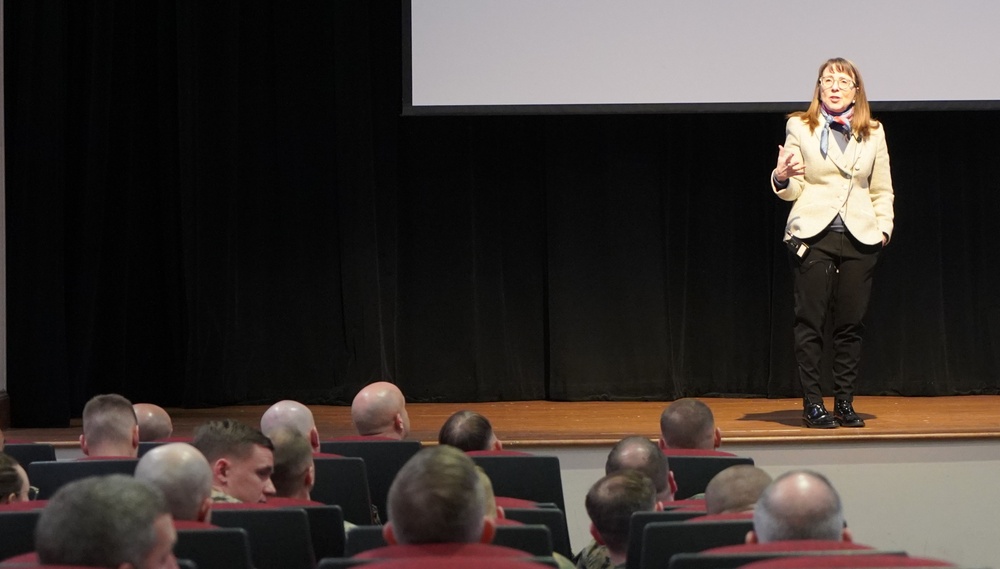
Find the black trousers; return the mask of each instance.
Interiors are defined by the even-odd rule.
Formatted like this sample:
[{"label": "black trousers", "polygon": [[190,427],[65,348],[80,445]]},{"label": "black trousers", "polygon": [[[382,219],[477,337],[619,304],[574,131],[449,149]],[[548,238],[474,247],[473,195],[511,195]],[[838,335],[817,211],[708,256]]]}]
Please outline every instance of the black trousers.
[{"label": "black trousers", "polygon": [[872,276],[882,245],[867,245],[858,241],[848,233],[826,231],[804,241],[810,246],[808,253],[802,258],[792,255],[794,279],[795,322],[794,329],[796,361],[805,404],[823,403],[820,381],[821,362],[824,349],[824,328],[828,313],[833,320],[832,325],[834,397],[852,402],[860,361],[864,325],[862,320],[868,307],[871,290]]}]

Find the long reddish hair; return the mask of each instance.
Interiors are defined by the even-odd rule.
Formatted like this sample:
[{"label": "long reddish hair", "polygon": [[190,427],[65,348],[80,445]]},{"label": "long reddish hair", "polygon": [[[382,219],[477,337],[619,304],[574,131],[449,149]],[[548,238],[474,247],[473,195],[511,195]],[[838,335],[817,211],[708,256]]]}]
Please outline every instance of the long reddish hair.
[{"label": "long reddish hair", "polygon": [[819,68],[813,96],[808,110],[790,113],[787,117],[798,117],[808,124],[812,133],[821,123],[821,86],[819,80],[828,69],[845,74],[851,77],[855,84],[854,112],[851,121],[851,129],[854,134],[861,139],[868,140],[871,130],[879,127],[878,122],[872,118],[869,103],[861,74],[854,63],[844,58],[831,58],[823,63]]}]

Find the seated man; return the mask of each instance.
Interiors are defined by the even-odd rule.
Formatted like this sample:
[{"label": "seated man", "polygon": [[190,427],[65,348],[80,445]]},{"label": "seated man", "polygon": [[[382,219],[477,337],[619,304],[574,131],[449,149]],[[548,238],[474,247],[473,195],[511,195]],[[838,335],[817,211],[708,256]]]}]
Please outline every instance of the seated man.
[{"label": "seated man", "polygon": [[29,496],[30,486],[26,472],[22,466],[12,457],[0,451],[0,505],[29,501]]},{"label": "seated man", "polygon": [[713,454],[733,456],[729,453],[725,453],[715,450],[721,445],[721,431],[716,426],[713,413],[707,405],[697,399],[687,398],[675,401],[665,408],[661,415],[660,422],[661,437],[659,441],[660,448],[668,455],[674,452],[681,454],[690,454],[684,451],[697,450],[701,454]]},{"label": "seated man", "polygon": [[96,395],[88,401],[84,408],[82,418],[83,433],[79,440],[82,452],[90,458],[136,458],[138,454],[139,430],[136,414],[130,401],[120,395],[114,394]]},{"label": "seated man", "polygon": [[274,446],[274,468],[271,478],[277,497],[311,501],[310,494],[315,482],[315,469],[311,444],[299,431],[292,428],[285,427],[272,432],[271,439]]},{"label": "seated man", "polygon": [[172,421],[168,413],[161,407],[157,405],[149,403],[136,403],[133,406],[138,422],[139,428],[139,438],[141,442],[155,441],[165,439],[171,436],[173,431]]},{"label": "seated man", "polygon": [[710,515],[748,513],[753,511],[757,502],[764,490],[771,482],[771,477],[761,469],[750,465],[735,465],[724,470],[715,475],[706,487],[705,495],[706,511]]},{"label": "seated man", "polygon": [[121,569],[177,569],[177,562],[173,552],[176,535],[166,503],[159,491],[145,483],[124,474],[81,479],[60,488],[42,511],[36,527],[36,551],[41,562],[50,565],[72,565]]},{"label": "seated man", "polygon": [[654,485],[650,479],[640,472],[633,470],[626,470],[606,476],[592,486],[586,496],[585,503],[587,512],[592,522],[591,530],[595,539],[606,547],[607,561],[592,556],[581,559],[576,566],[588,569],[603,569],[608,567],[625,568],[629,541],[630,518],[634,512],[659,510]]},{"label": "seated man", "polygon": [[377,440],[403,440],[409,435],[410,421],[405,406],[405,399],[401,391],[394,384],[386,382],[376,382],[365,387],[357,394],[352,403],[351,410],[352,420],[359,435],[365,438]]},{"label": "seated man", "polygon": [[473,411],[463,410],[451,415],[439,431],[439,444],[447,444],[466,452],[473,451],[499,451],[503,449],[502,443],[496,437],[491,424],[486,417]]},{"label": "seated man", "polygon": [[[213,478],[211,467],[203,455],[194,447],[186,443],[170,443],[155,447],[146,453],[138,462],[134,475],[136,479],[144,481],[157,488],[162,492],[175,522],[199,522],[205,524],[210,523],[212,502],[211,498]],[[185,527],[197,527],[197,525],[179,524]]]},{"label": "seated man", "polygon": [[283,428],[291,428],[302,434],[307,440],[313,453],[320,453],[320,438],[312,412],[308,407],[296,401],[290,400],[282,400],[270,406],[262,415],[260,423],[261,432],[270,439],[274,433]]},{"label": "seated man", "polygon": [[213,473],[213,486],[211,497],[214,502],[247,502],[251,503],[266,502],[268,497],[276,494],[271,478],[274,463],[272,442],[259,431],[237,421],[226,419],[209,422],[195,430],[192,445],[202,453],[208,461]]},{"label": "seated man", "polygon": [[[632,470],[642,474],[652,481],[656,493],[657,509],[662,509],[664,503],[672,502],[677,487],[669,467],[668,459],[660,450],[657,445],[645,437],[633,436],[621,440],[613,447],[608,456],[605,467],[606,476]],[[577,567],[585,568],[608,567],[614,565],[607,547],[595,538],[575,556]]]},{"label": "seated man", "polygon": [[397,474],[389,490],[388,499],[389,522],[383,527],[383,534],[389,546],[363,552],[355,557],[373,559],[435,555],[458,556],[529,557],[527,553],[514,549],[486,544],[492,540],[495,530],[494,521],[487,516],[484,488],[474,463],[467,455],[455,448],[445,445],[423,449],[411,458]]},{"label": "seated man", "polygon": [[754,510],[754,529],[747,534],[747,543],[764,543],[793,540],[853,541],[850,530],[846,527],[841,502],[838,494],[826,478],[815,472],[804,470],[796,470],[781,475],[764,490]]}]

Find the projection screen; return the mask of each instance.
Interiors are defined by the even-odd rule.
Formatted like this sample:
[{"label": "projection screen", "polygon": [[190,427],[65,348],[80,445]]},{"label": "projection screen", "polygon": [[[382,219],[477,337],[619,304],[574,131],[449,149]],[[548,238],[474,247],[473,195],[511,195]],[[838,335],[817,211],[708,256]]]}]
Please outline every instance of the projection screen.
[{"label": "projection screen", "polygon": [[835,3],[766,0],[404,0],[404,114],[758,111],[796,109],[810,98],[819,63],[835,55],[853,60],[863,73],[870,99],[876,109],[967,109],[1000,108],[1000,32],[1000,3],[993,0],[841,0]]}]

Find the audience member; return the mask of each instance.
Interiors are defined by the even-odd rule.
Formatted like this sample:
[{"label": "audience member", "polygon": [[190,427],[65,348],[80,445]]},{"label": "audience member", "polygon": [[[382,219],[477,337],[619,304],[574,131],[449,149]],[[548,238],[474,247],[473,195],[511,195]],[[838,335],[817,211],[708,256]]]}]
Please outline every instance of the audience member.
[{"label": "audience member", "polygon": [[754,528],[747,536],[747,543],[765,543],[790,540],[804,540],[853,541],[850,530],[846,527],[839,495],[826,478],[821,474],[806,470],[795,470],[779,476],[764,490],[754,510]]},{"label": "audience member", "polygon": [[147,484],[124,474],[81,479],[66,485],[56,492],[42,512],[36,527],[36,548],[39,559],[43,564],[100,567],[111,569],[177,569],[177,562],[172,552],[176,536],[169,511],[161,492]]},{"label": "audience member", "polygon": [[410,422],[405,406],[405,398],[400,390],[394,384],[386,382],[376,382],[365,387],[357,394],[352,403],[351,412],[352,420],[359,435],[376,439],[402,440],[409,436]]},{"label": "audience member", "polygon": [[438,444],[447,444],[466,452],[473,451],[499,451],[503,449],[502,443],[496,437],[490,422],[486,417],[474,411],[462,410],[451,415],[439,431]]},{"label": "audience member", "polygon": [[290,498],[302,500],[310,500],[310,494],[315,482],[315,469],[311,444],[302,433],[292,427],[285,427],[272,431],[270,437],[274,447],[274,470],[271,476],[277,497]]},{"label": "audience member", "polygon": [[633,513],[643,511],[653,511],[659,509],[654,485],[650,479],[640,472],[633,470],[624,470],[604,477],[594,484],[586,495],[585,503],[588,514],[592,522],[591,530],[595,539],[606,548],[607,556],[586,555],[586,551],[582,552],[577,567],[589,569],[625,568],[628,549],[630,519]]},{"label": "audience member", "polygon": [[390,521],[385,526],[386,539],[390,544],[457,543],[491,542],[496,527],[486,516],[485,491],[472,460],[459,450],[448,446],[438,446],[423,449],[407,462],[396,476],[389,490],[387,504]]},{"label": "audience member", "polygon": [[260,426],[262,433],[271,438],[274,433],[283,428],[291,428],[302,434],[308,441],[313,453],[320,453],[320,437],[311,410],[306,406],[296,401],[290,400],[282,400],[269,407],[261,417]]},{"label": "audience member", "polygon": [[237,421],[227,419],[208,422],[196,429],[192,445],[204,455],[212,469],[213,478],[212,501],[217,502],[266,502],[268,497],[276,493],[271,479],[274,463],[272,442],[259,431]]},{"label": "audience member", "polygon": [[672,502],[677,488],[673,474],[669,469],[669,462],[655,443],[644,437],[632,436],[621,440],[613,447],[608,456],[605,467],[605,474],[611,474],[631,469],[640,471],[648,477],[654,484],[659,502]]},{"label": "audience member", "polygon": [[138,461],[134,475],[136,479],[146,482],[160,490],[163,494],[174,520],[189,521],[209,523],[211,515],[213,480],[212,470],[206,458],[194,447],[186,443],[179,443],[162,444],[150,450]]},{"label": "audience member", "polygon": [[660,448],[666,451],[673,449],[692,449],[709,451],[717,449],[721,443],[721,431],[716,427],[713,413],[707,405],[696,399],[687,398],[675,401],[665,408],[661,415],[660,422],[661,437],[659,442]]},{"label": "audience member", "polygon": [[25,469],[12,457],[4,453],[0,452],[0,504],[8,504],[16,502],[24,502],[29,500],[29,495],[30,485]]},{"label": "audience member", "polygon": [[136,414],[130,401],[119,394],[105,394],[92,397],[84,407],[82,419],[83,433],[80,437],[80,445],[84,454],[91,458],[136,458],[138,453],[139,429]]},{"label": "audience member", "polygon": [[173,431],[173,425],[170,417],[166,410],[157,405],[149,403],[137,403],[133,405],[139,427],[139,440],[142,442],[155,441],[165,439],[171,436]]},{"label": "audience member", "polygon": [[706,512],[710,515],[744,513],[753,511],[758,500],[764,490],[772,481],[771,476],[759,468],[749,465],[735,465],[724,470],[715,475],[706,487],[705,494]]}]

